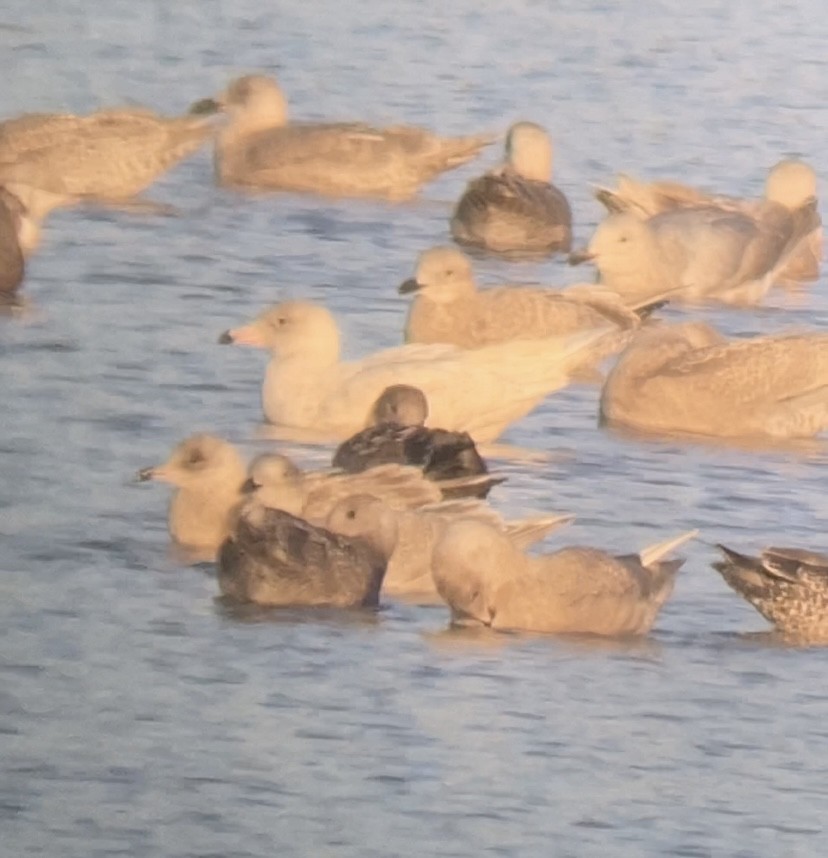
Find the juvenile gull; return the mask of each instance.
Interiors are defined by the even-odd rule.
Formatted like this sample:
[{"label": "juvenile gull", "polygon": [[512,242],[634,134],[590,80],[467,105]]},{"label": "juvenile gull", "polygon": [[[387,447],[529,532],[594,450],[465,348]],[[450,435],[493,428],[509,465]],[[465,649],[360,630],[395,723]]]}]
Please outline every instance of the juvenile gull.
[{"label": "juvenile gull", "polygon": [[671,299],[698,302],[707,300],[735,304],[755,304],[760,302],[783,270],[799,242],[810,228],[806,223],[799,223],[795,233],[780,228],[770,219],[757,220],[742,212],[725,210],[715,206],[673,209],[644,221],[629,213],[612,214],[597,227],[586,250],[572,253],[571,262],[593,261],[598,269],[601,283],[620,294],[626,300],[642,300],[671,290]]},{"label": "juvenile gull", "polygon": [[568,547],[549,555],[527,556],[502,533],[485,523],[460,520],[449,525],[435,544],[432,563],[437,590],[450,607],[454,622],[480,624],[496,629],[556,633],[586,633],[600,635],[641,635],[649,632],[661,607],[672,592],[675,576],[683,561],[661,559],[697,534],[693,531],[645,549],[637,555],[614,556],[603,551],[587,547]]},{"label": "juvenile gull", "polygon": [[327,434],[332,438],[345,439],[365,427],[376,398],[393,382],[419,387],[427,397],[430,411],[429,424],[453,431],[467,431],[479,442],[494,440],[508,425],[529,413],[544,397],[569,383],[572,373],[589,362],[606,334],[607,326],[566,337],[514,341],[469,351],[446,345],[410,345],[389,349],[350,363],[340,362],[340,334],[332,314],[323,306],[305,301],[287,301],[269,308],[249,325],[224,332],[219,341],[267,348],[271,355],[263,387],[263,410],[270,423]]},{"label": "juvenile gull", "polygon": [[527,252],[570,251],[572,212],[565,195],[551,183],[553,154],[551,141],[545,129],[535,123],[523,121],[513,124],[507,133],[504,164],[470,182],[454,210],[450,224],[452,237],[460,244],[484,248],[496,252],[522,251]]},{"label": "juvenile gull", "polygon": [[780,282],[794,283],[818,279],[823,252],[821,219],[817,209],[817,180],[815,172],[808,164],[796,159],[784,159],[772,167],[767,176],[763,197],[759,199],[746,199],[709,194],[677,182],[642,182],[623,174],[619,175],[618,188],[597,188],[596,197],[612,212],[629,212],[644,220],[664,212],[686,207],[713,206],[729,211],[738,211],[755,219],[770,222],[779,230],[799,237],[785,265],[780,268],[777,277]]},{"label": "juvenile gull", "polygon": [[768,437],[789,438],[814,436],[828,427],[828,333],[787,333],[729,341],[705,323],[690,322],[655,327],[641,332],[622,354],[608,375],[601,395],[600,412],[603,423],[660,434],[678,433],[737,438]]},{"label": "juvenile gull", "polygon": [[344,608],[376,607],[387,564],[382,552],[364,539],[352,540],[311,524],[282,510],[270,509],[254,502],[242,506],[233,534],[221,545],[218,557],[218,583],[222,595],[239,601],[268,606],[327,606]]},{"label": "juvenile gull", "polygon": [[358,473],[378,465],[395,464],[411,465],[420,468],[426,477],[437,482],[445,499],[466,496],[486,497],[491,488],[503,480],[495,476],[477,483],[458,485],[456,478],[485,475],[489,470],[468,433],[426,427],[424,424],[428,416],[428,402],[420,389],[405,385],[392,385],[383,391],[372,408],[368,427],[342,443],[335,452],[332,465],[349,473]]},{"label": "juvenile gull", "polygon": [[55,195],[55,202],[70,203],[85,199],[119,200],[139,194],[170,168],[197,150],[213,133],[213,117],[191,115],[167,117],[142,108],[111,108],[80,116],[65,114],[28,114],[0,123],[0,183],[17,182],[32,186]]},{"label": "juvenile gull", "polygon": [[[265,506],[284,510],[317,524],[323,524],[331,510],[342,498],[359,493],[369,493],[380,497],[394,509],[412,509],[440,501],[442,496],[439,485],[426,478],[420,469],[396,464],[379,465],[355,474],[332,471],[303,472],[287,456],[272,453],[258,455],[250,464],[243,492],[254,495]],[[484,478],[474,475],[453,479],[451,484],[461,489],[473,490]]]},{"label": "juvenile gull", "polygon": [[167,461],[163,464],[142,469],[138,474],[140,480],[157,480],[170,483],[175,487],[169,507],[168,526],[173,541],[188,547],[215,551],[231,531],[236,507],[242,499],[241,487],[246,477],[245,463],[231,444],[215,436],[199,433],[190,436],[177,445]]},{"label": "juvenile gull", "polygon": [[598,286],[580,286],[561,291],[535,286],[505,286],[478,290],[470,259],[455,247],[433,247],[420,254],[414,278],[405,281],[398,289],[401,294],[416,293],[406,321],[405,336],[407,342],[424,343],[451,343],[468,349],[513,340],[571,334],[604,325],[612,325],[622,333],[615,343],[607,337],[608,354],[625,343],[629,331],[637,327],[651,307],[649,303],[642,305],[640,314],[624,304],[616,293]]},{"label": "juvenile gull", "polygon": [[217,137],[215,156],[217,178],[222,184],[346,196],[376,196],[402,200],[415,195],[422,185],[442,172],[464,164],[494,140],[489,134],[446,139],[419,127],[405,126],[378,128],[361,123],[289,123],[286,99],[275,80],[259,75],[248,75],[233,81],[216,101],[227,113],[227,123]]},{"label": "juvenile gull", "polygon": [[511,543],[519,549],[526,548],[573,520],[572,515],[550,515],[505,522],[496,511],[482,502],[469,500],[444,502],[412,511],[396,511],[380,499],[366,493],[345,498],[330,512],[326,527],[345,536],[367,538],[377,545],[384,545],[389,565],[382,589],[389,594],[403,594],[433,597],[437,595],[432,568],[432,554],[435,543],[444,530],[454,521],[467,520],[486,523],[505,535]]},{"label": "juvenile gull", "polygon": [[767,548],[757,557],[741,554],[720,544],[725,559],[712,564],[732,589],[748,601],[764,617],[784,634],[800,640],[827,640],[828,636],[828,555],[791,548]]}]

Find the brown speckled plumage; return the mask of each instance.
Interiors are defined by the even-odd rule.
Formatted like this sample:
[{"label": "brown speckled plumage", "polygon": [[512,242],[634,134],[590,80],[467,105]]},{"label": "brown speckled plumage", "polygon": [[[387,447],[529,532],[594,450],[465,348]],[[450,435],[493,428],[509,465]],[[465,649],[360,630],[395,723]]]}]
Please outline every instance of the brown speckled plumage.
[{"label": "brown speckled plumage", "polygon": [[828,640],[828,555],[788,548],[767,548],[757,557],[741,554],[720,544],[725,559],[712,564],[732,589],[754,606],[756,610],[780,631],[795,638]]},{"label": "brown speckled plumage", "polygon": [[116,108],[103,110],[84,116],[49,114],[29,114],[0,123],[0,181],[19,182],[73,199],[84,198],[121,199],[140,193],[163,173],[199,148],[212,133],[211,117],[195,116],[165,117],[143,108]]}]

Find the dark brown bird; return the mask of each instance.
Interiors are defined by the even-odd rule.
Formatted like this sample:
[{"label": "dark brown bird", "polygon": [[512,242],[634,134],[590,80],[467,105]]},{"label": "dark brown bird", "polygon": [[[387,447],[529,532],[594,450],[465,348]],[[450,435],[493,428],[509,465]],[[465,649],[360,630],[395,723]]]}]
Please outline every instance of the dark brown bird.
[{"label": "dark brown bird", "polygon": [[482,248],[496,252],[549,252],[570,250],[572,234],[572,216],[570,206],[563,192],[551,183],[552,169],[552,145],[546,130],[532,122],[520,122],[513,125],[507,134],[505,162],[499,167],[470,182],[454,210],[450,225],[452,237],[460,244]]},{"label": "dark brown bird", "polygon": [[268,508],[253,500],[241,509],[234,532],[221,546],[218,557],[218,580],[221,593],[233,599],[268,606],[374,607],[378,605],[380,588],[387,568],[387,560],[382,550],[365,539],[352,539],[340,536],[281,510]]},{"label": "dark brown bird", "polygon": [[493,486],[503,482],[503,478],[495,476],[478,482],[447,484],[460,478],[488,474],[488,468],[469,433],[429,428],[423,425],[428,415],[428,405],[425,395],[417,388],[406,385],[392,385],[385,390],[374,405],[370,419],[371,425],[341,444],[334,456],[332,465],[350,473],[358,473],[378,465],[403,464],[421,468],[425,476],[439,483],[447,483],[442,492],[444,498],[473,497],[486,497]]}]

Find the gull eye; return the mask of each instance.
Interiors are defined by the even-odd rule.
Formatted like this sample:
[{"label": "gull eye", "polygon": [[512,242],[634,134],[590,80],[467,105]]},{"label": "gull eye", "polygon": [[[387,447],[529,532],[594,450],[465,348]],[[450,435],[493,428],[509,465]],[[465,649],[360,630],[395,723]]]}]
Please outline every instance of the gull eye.
[{"label": "gull eye", "polygon": [[202,464],[206,459],[204,453],[198,449],[193,449],[188,455],[186,459],[185,464],[194,466]]}]

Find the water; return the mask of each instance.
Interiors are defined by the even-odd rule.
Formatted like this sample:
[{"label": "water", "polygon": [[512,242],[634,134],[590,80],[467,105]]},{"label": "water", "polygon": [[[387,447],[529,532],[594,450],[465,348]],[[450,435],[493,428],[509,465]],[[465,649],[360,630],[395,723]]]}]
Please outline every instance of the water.
[{"label": "water", "polygon": [[[207,153],[183,165],[151,190],[152,198],[180,206],[180,218],[69,210],[52,217],[25,287],[37,310],[30,318],[0,323],[0,371],[4,401],[0,455],[0,625],[5,633],[0,670],[0,853],[11,856],[245,856],[297,855],[816,856],[825,852],[826,652],[775,647],[760,616],[729,591],[710,566],[718,539],[750,551],[770,541],[825,548],[824,456],[641,443],[596,430],[596,389],[574,388],[552,398],[504,437],[508,443],[556,452],[546,466],[500,463],[511,475],[495,502],[509,516],[541,508],[580,516],[564,538],[629,551],[694,526],[703,530],[653,636],[641,644],[589,644],[513,636],[482,638],[446,633],[447,610],[389,603],[377,617],[236,612],[219,607],[209,568],[181,568],[167,550],[164,489],[130,483],[137,468],[161,460],[174,442],[195,429],[209,429],[256,450],[262,356],[216,345],[217,334],[284,296],[326,300],[343,322],[350,355],[398,343],[406,304],[394,291],[423,247],[446,240],[449,209],[468,179],[498,156],[494,153],[433,183],[416,203],[329,202],[289,196],[247,198],[213,188]],[[282,80],[297,116],[419,122],[451,133],[501,129],[519,117],[546,123],[556,142],[556,180],[574,204],[577,243],[585,242],[601,213],[588,188],[622,169],[645,177],[673,176],[725,192],[756,195],[771,163],[798,154],[821,168],[827,122],[824,100],[828,23],[819,0],[729,2],[455,2],[440,10],[418,3],[109,2],[7,0],[0,21],[0,48],[5,70],[0,115],[134,102],[177,111],[245,70],[270,70]],[[767,307],[750,313],[710,309],[702,314],[728,333],[758,333],[796,325],[828,326],[824,283],[797,295],[773,294]],[[562,284],[580,276],[557,261],[529,264],[483,259],[476,266],[482,283],[537,279]],[[303,451],[305,462],[322,462],[323,451]]]}]

